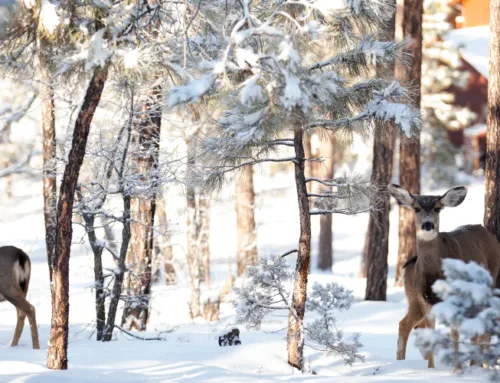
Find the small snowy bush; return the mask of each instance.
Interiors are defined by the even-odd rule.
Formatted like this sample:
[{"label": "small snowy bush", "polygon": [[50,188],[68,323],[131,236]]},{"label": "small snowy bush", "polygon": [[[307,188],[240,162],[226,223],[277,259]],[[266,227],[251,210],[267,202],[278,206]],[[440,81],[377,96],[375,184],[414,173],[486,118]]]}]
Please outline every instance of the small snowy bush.
[{"label": "small snowy bush", "polygon": [[[449,333],[441,329],[435,330],[426,329],[417,331],[417,345],[423,352],[438,351],[443,363],[454,366],[458,363],[463,363],[473,359],[478,365],[487,364],[491,370],[491,380],[496,381],[500,380],[500,344],[498,340],[500,333],[500,290],[493,288],[493,279],[488,271],[474,262],[467,263],[454,259],[443,259],[443,270],[446,280],[439,280],[434,283],[433,290],[442,301],[434,306],[430,313],[440,322],[449,328],[456,329],[460,335],[460,344],[459,351],[455,351]],[[485,341],[479,342],[472,342],[471,338],[480,337],[485,335],[491,335],[492,339],[490,346],[486,347]]]},{"label": "small snowy bush", "polygon": [[[343,331],[339,327],[333,312],[348,310],[353,300],[352,292],[334,283],[323,285],[315,282],[306,302],[306,309],[310,320],[301,319],[302,331],[302,344],[317,350],[336,355],[344,360],[346,364],[351,365],[357,361],[363,361],[363,356],[359,354],[359,348],[363,346],[359,341],[360,334],[355,334],[348,339],[344,337]],[[257,266],[247,268],[246,273],[247,277],[240,287],[235,287],[235,304],[237,311],[237,322],[246,324],[247,328],[260,329],[263,321],[266,316],[277,311],[284,311],[288,313],[292,311],[291,298],[292,285],[296,274],[288,265],[284,258],[279,256],[274,256],[267,259],[261,259]],[[293,316],[300,317],[299,313],[291,312]]]}]

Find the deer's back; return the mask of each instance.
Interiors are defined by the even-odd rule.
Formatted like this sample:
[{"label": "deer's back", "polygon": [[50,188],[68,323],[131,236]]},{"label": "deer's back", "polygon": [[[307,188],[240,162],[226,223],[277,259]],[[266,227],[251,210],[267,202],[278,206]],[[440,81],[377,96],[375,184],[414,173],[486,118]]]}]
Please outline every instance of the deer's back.
[{"label": "deer's back", "polygon": [[445,258],[453,258],[460,259],[466,262],[473,261],[487,268],[494,277],[496,278],[500,269],[500,245],[495,236],[489,232],[481,225],[468,225],[460,227],[453,231],[446,233],[441,233],[441,238],[445,247],[448,251],[442,256]]}]

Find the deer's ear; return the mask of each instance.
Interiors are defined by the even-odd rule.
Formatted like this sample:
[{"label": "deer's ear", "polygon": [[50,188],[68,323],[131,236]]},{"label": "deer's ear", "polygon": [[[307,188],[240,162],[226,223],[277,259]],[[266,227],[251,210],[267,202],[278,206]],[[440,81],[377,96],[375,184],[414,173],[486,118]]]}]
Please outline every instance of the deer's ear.
[{"label": "deer's ear", "polygon": [[391,195],[395,198],[399,205],[406,206],[412,206],[414,199],[412,195],[404,188],[400,186],[395,184],[390,184],[392,185],[388,185],[388,190],[390,194]]},{"label": "deer's ear", "polygon": [[446,207],[455,207],[461,204],[464,200],[467,194],[467,188],[463,186],[458,186],[460,187],[456,187],[449,190],[442,196],[440,200],[442,204]]}]

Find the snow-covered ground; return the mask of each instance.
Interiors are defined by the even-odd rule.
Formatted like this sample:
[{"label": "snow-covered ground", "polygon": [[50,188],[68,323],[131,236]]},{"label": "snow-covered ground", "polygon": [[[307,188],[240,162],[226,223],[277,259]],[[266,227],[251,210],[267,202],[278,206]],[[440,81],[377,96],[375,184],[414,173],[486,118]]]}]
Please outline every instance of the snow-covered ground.
[{"label": "snow-covered ground", "polygon": [[[357,301],[349,311],[340,315],[346,333],[360,332],[366,362],[349,367],[333,357],[310,351],[306,353],[318,375],[301,375],[286,365],[286,331],[274,332],[286,326],[286,318],[277,316],[266,323],[266,332],[249,332],[240,325],[242,347],[218,347],[217,336],[232,326],[234,313],[230,304],[223,305],[220,322],[210,323],[200,320],[193,324],[189,319],[187,302],[189,297],[186,271],[180,273],[178,286],[170,287],[159,285],[154,287],[153,310],[148,329],[149,336],[177,325],[176,331],[165,335],[167,341],[140,341],[118,333],[111,343],[97,343],[91,336],[94,316],[93,293],[90,287],[93,279],[92,256],[84,240],[73,247],[70,266],[70,312],[69,371],[50,371],[45,366],[51,314],[48,274],[45,254],[41,182],[24,179],[15,183],[13,200],[0,201],[0,245],[10,244],[23,248],[32,258],[32,277],[28,299],[36,306],[42,349],[32,350],[28,326],[24,331],[19,347],[9,348],[15,324],[15,309],[8,303],[0,304],[0,381],[32,382],[137,381],[226,382],[332,382],[402,382],[425,381],[455,382],[459,379],[446,367],[440,365],[434,370],[428,370],[427,365],[414,345],[414,338],[410,337],[406,361],[395,361],[398,322],[406,314],[406,300],[402,289],[393,287],[397,244],[397,209],[393,208],[391,215],[391,230],[388,302],[363,302],[365,280],[356,277],[367,223],[367,215],[351,217],[334,216],[334,274],[312,271],[310,281],[335,281],[353,290]],[[257,173],[257,215],[259,251],[261,256],[288,251],[296,245],[298,227],[295,193],[291,174],[279,174],[270,181]],[[212,275],[216,287],[223,283],[230,264],[234,271],[235,219],[230,190],[226,190],[213,202],[211,231]],[[484,188],[479,181],[470,187],[468,196],[460,207],[442,212],[441,230],[449,230],[462,224],[482,222],[484,197]],[[181,267],[183,262],[183,217],[176,214],[175,199],[170,199],[169,211],[174,233],[175,250]],[[460,377],[461,381],[484,381],[486,376],[480,372]],[[78,227],[75,231],[75,241],[82,239],[82,231]],[[315,217],[313,232],[315,240],[318,232],[318,222]],[[313,266],[315,259],[317,242],[313,242]]]}]

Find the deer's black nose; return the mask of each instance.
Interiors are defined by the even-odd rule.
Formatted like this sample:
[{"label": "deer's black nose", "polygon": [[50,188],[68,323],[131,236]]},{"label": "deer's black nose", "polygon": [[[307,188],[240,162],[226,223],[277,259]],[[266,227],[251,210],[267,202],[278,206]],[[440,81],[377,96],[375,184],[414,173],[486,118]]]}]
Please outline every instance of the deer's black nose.
[{"label": "deer's black nose", "polygon": [[424,222],[426,223],[423,223],[421,227],[423,231],[424,230],[427,231],[431,231],[435,228],[433,223],[429,222]]}]

